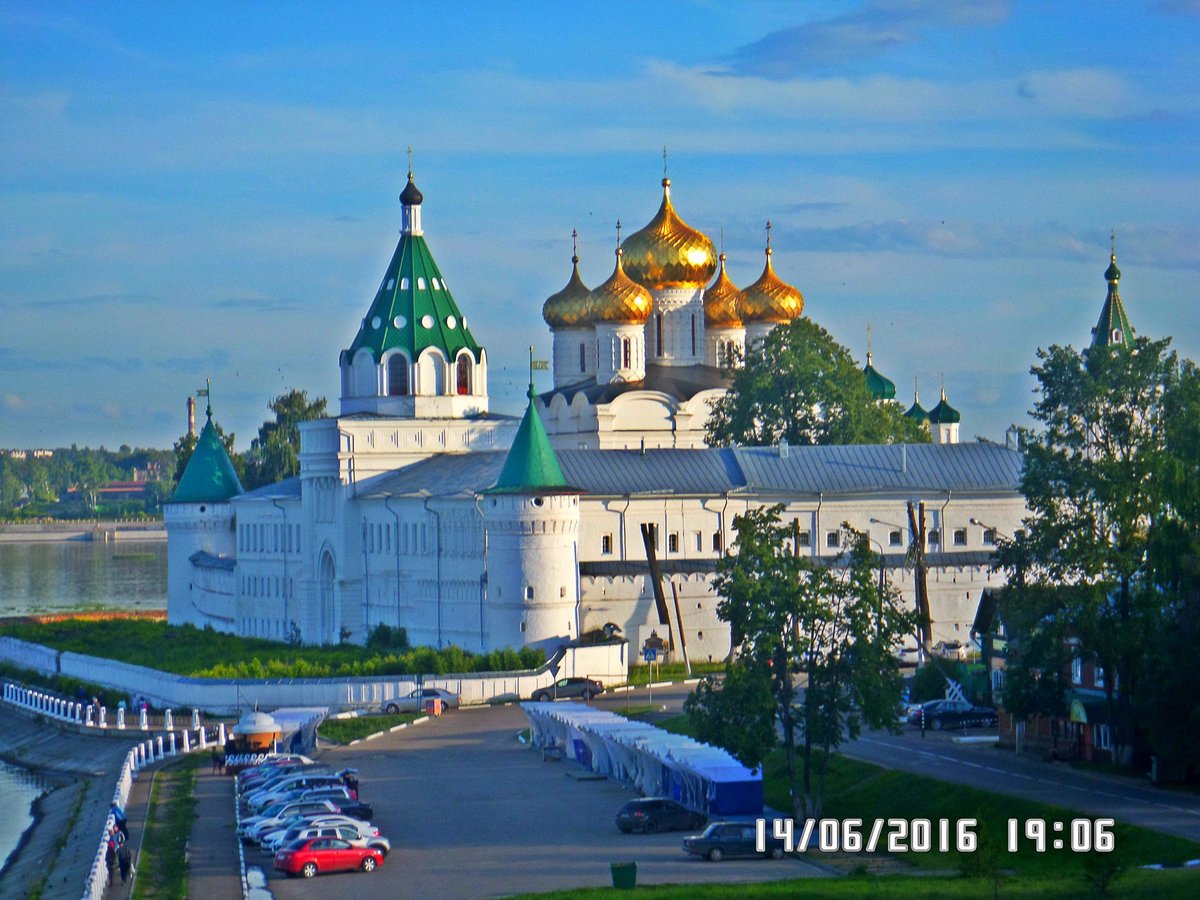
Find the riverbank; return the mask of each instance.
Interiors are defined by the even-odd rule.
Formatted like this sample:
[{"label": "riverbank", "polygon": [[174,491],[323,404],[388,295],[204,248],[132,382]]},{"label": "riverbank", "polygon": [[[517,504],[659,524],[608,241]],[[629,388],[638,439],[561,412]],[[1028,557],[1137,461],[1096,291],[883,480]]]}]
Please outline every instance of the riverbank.
[{"label": "riverbank", "polygon": [[6,706],[0,706],[0,758],[44,775],[54,786],[35,802],[32,812],[35,821],[26,831],[0,877],[0,896],[30,897],[40,884],[43,897],[78,896],[91,867],[97,841],[108,812],[119,771],[132,742],[128,737],[105,737],[82,734],[59,728]]},{"label": "riverbank", "polygon": [[128,541],[166,541],[166,530],[161,520],[76,520],[27,523],[17,522],[0,522],[0,543],[32,543],[74,541],[96,541],[105,542]]}]

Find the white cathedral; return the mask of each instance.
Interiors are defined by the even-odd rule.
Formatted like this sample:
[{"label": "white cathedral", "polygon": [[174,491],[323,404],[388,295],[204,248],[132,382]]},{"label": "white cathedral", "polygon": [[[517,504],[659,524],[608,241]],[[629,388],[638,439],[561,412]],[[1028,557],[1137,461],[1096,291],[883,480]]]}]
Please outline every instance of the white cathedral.
[{"label": "white cathedral", "polygon": [[[402,237],[350,348],[341,353],[340,415],[301,425],[300,476],[244,493],[212,422],[212,410],[167,512],[169,621],[278,640],[362,643],[377,624],[404,627],[413,645],[458,646],[475,651],[531,644],[549,649],[614,624],[637,647],[653,632],[679,634],[692,660],[722,659],[730,650],[730,629],[717,617],[713,579],[739,512],[781,502],[806,554],[833,559],[844,549],[847,525],[868,534],[894,587],[911,606],[916,591],[904,563],[909,541],[907,503],[922,500],[927,510],[927,555],[934,640],[966,640],[981,590],[1004,583],[989,567],[997,536],[1012,536],[1026,511],[1019,489],[1021,458],[1017,450],[988,442],[958,443],[959,415],[944,398],[928,413],[915,401],[907,414],[929,421],[933,444],[708,448],[703,438],[712,400],[727,391],[726,369],[776,326],[801,316],[805,299],[772,268],[769,230],[763,275],[743,291],[732,284],[710,238],[684,224],[672,204],[667,178],[659,211],[646,227],[619,241],[612,275],[591,291],[580,277],[577,254],[566,286],[544,303],[543,315],[553,334],[553,389],[530,399],[522,419],[488,413],[487,352],[474,336],[423,236],[421,195],[410,174],[402,195]],[[894,402],[895,386],[874,369],[869,353],[864,375],[878,402]],[[661,575],[662,599],[656,601],[644,535],[649,535]]]}]

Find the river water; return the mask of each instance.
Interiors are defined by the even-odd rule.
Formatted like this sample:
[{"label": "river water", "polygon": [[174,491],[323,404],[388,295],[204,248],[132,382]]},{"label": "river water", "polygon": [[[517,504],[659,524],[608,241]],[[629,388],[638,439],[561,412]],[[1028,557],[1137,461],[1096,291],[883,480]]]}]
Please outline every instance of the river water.
[{"label": "river water", "polygon": [[0,808],[6,812],[0,818],[0,869],[7,863],[8,858],[17,845],[23,832],[33,821],[31,810],[32,803],[47,790],[48,786],[40,776],[0,760]]},{"label": "river water", "polygon": [[[66,541],[18,543],[0,542],[0,617],[59,612],[82,609],[162,610],[166,608],[166,542],[160,541],[139,542],[122,540],[117,542]],[[0,761],[0,848],[0,866],[5,862],[32,821],[31,805],[49,787],[39,775]]]},{"label": "river water", "polygon": [[67,541],[17,543],[0,542],[0,617],[59,612],[81,609],[161,610],[166,608],[166,541],[143,542],[122,540],[117,542]]}]

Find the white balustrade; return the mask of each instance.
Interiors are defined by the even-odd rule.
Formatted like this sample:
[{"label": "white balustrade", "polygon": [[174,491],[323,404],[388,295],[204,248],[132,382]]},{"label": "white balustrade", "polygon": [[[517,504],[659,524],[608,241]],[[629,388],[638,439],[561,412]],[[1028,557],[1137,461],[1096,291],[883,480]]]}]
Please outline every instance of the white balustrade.
[{"label": "white balustrade", "polygon": [[107,709],[105,706],[101,706],[99,710],[99,727],[103,729],[108,727],[107,722]]},{"label": "white balustrade", "polygon": [[171,709],[166,709],[164,713],[164,730],[168,732],[173,732],[173,715]]},{"label": "white balustrade", "polygon": [[225,722],[218,723],[218,742],[221,747],[224,747],[226,743],[226,733]]},{"label": "white balustrade", "polygon": [[126,729],[125,716],[126,711],[124,707],[118,707],[117,714],[117,726],[118,730],[122,730]]}]

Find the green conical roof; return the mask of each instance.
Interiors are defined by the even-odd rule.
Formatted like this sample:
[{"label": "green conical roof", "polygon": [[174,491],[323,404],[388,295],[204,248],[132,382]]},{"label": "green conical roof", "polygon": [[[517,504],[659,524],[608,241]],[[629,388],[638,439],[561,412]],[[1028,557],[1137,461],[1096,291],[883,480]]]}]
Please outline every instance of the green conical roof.
[{"label": "green conical roof", "polygon": [[896,391],[895,384],[876,370],[872,363],[872,354],[868,350],[867,363],[864,369],[864,373],[868,389],[873,399],[878,400],[885,399],[889,400],[894,399]]},{"label": "green conical roof", "polygon": [[[466,326],[462,313],[449,290],[422,234],[406,226],[385,273],[378,291],[345,358],[350,359],[362,348],[368,348],[378,362],[384,352],[393,348],[402,348],[413,362],[428,347],[436,347],[451,361],[464,348],[468,349],[476,361],[480,360],[480,346]],[[410,179],[401,198],[407,208],[420,205],[422,197]]]},{"label": "green conical roof", "polygon": [[918,420],[923,422],[928,420],[930,414],[920,404],[916,396],[914,396],[914,402],[910,408],[903,414],[907,417]]},{"label": "green conical roof", "polygon": [[1097,324],[1092,330],[1092,347],[1114,345],[1132,346],[1134,339],[1133,329],[1128,318],[1118,291],[1117,283],[1122,275],[1116,265],[1114,251],[1110,259],[1110,264],[1105,273],[1105,278],[1108,283],[1108,292]]},{"label": "green conical roof", "polygon": [[529,391],[529,402],[496,484],[482,493],[549,493],[578,492],[567,484],[546,431],[534,404],[534,392],[531,384]]},{"label": "green conical roof", "polygon": [[960,422],[960,413],[948,403],[944,389],[943,389],[940,401],[928,414],[928,418],[931,423],[938,424],[951,424]]},{"label": "green conical roof", "polygon": [[170,502],[175,503],[208,503],[224,502],[244,492],[231,460],[222,443],[212,420],[210,407],[206,423]]}]

